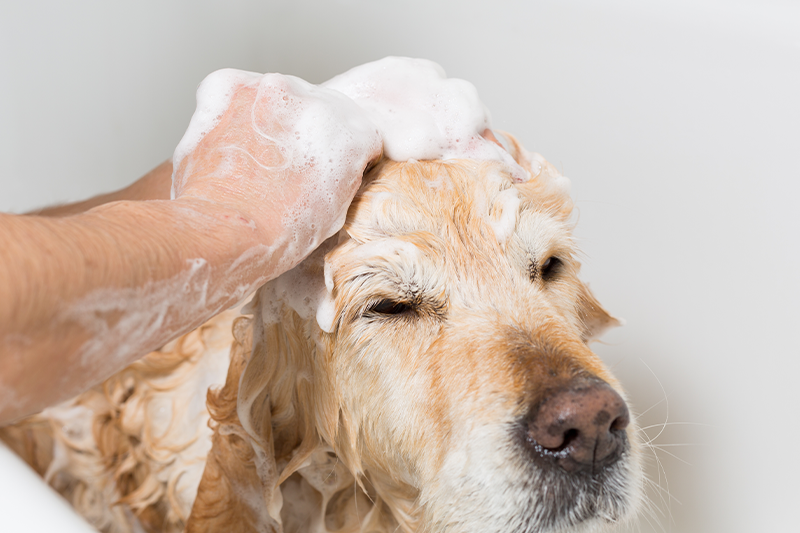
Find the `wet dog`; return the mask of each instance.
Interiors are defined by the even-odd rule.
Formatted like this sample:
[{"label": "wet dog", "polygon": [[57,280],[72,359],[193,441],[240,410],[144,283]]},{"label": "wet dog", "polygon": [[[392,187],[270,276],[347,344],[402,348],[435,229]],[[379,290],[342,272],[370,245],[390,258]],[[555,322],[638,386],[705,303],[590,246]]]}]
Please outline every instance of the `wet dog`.
[{"label": "wet dog", "polygon": [[[234,324],[230,364],[210,345],[224,345],[231,316],[206,327],[206,337],[195,332],[193,352],[184,338],[162,352],[184,354],[148,377],[130,369],[60,410],[80,407],[92,428],[86,447],[95,464],[70,467],[64,451],[51,458],[41,450],[65,440],[51,429],[67,427],[46,414],[6,430],[6,440],[53,480],[62,472],[62,491],[90,491],[110,509],[100,527],[123,532],[136,521],[150,530],[328,532],[595,532],[632,514],[642,482],[632,418],[619,385],[587,344],[615,322],[578,277],[579,268],[569,220],[572,208],[567,181],[539,155],[526,153],[509,135],[502,142],[533,179],[516,183],[502,163],[465,160],[381,162],[370,172],[350,209],[344,229],[298,267],[262,288]],[[217,383],[208,393],[208,413],[178,396]],[[140,365],[165,358],[152,353]],[[210,414],[210,430],[201,428]],[[220,335],[212,344],[209,330]]]}]

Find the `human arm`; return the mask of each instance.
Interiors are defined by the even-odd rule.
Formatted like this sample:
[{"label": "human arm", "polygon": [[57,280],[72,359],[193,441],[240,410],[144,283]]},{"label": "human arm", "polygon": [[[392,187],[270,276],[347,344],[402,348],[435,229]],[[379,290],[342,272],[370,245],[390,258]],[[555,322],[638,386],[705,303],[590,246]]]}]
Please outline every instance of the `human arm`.
[{"label": "human arm", "polygon": [[[231,290],[228,282],[237,276],[248,289],[257,278],[253,270],[270,271],[269,257],[230,268],[250,244],[237,214],[224,215],[222,211],[185,201],[124,202],[110,203],[82,214],[63,218],[0,215],[0,248],[5,258],[0,264],[0,421],[8,421],[78,393],[151,350],[193,327],[246,295]],[[198,288],[206,286],[208,293],[200,296]]]},{"label": "human arm", "polygon": [[31,215],[54,217],[67,216],[85,212],[92,208],[108,203],[125,200],[136,201],[170,199],[171,180],[173,169],[172,161],[168,160],[162,163],[135,182],[120,190],[95,196],[86,200],[72,203],[46,207],[27,213]]},{"label": "human arm", "polygon": [[[338,228],[367,163],[380,155],[381,143],[375,127],[345,98],[294,79],[272,75],[261,78],[234,79],[232,95],[211,131],[192,136],[195,119],[180,147],[174,178],[175,200],[110,202],[78,214],[61,217],[0,215],[0,249],[4,250],[0,270],[0,424],[76,394],[240,300],[263,283],[295,265]],[[198,109],[202,108],[202,84],[198,94]]]}]

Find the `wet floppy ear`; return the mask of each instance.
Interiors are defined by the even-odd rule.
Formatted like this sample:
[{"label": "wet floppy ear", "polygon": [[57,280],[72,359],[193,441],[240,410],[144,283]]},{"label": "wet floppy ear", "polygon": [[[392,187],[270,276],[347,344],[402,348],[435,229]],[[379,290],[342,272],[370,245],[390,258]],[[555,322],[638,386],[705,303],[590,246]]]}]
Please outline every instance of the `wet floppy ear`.
[{"label": "wet floppy ear", "polygon": [[[312,355],[305,322],[292,310],[285,310],[279,324],[264,324],[260,299],[269,299],[270,292],[262,286],[250,306],[255,315],[251,318],[240,318],[234,325],[234,345],[227,379],[222,389],[208,392],[208,406],[214,430],[212,444],[186,531],[279,531],[281,492],[280,485],[320,444],[314,427],[314,414],[306,411],[314,405],[314,378],[309,366]],[[281,472],[278,465],[287,465]]]},{"label": "wet floppy ear", "polygon": [[604,332],[610,328],[624,325],[623,321],[610,315],[599,302],[586,284],[581,282],[578,297],[578,312],[582,327],[582,340],[587,343],[600,337]]},{"label": "wet floppy ear", "polygon": [[243,532],[252,530],[254,525],[266,521],[269,526],[277,527],[277,523],[257,504],[262,502],[263,485],[258,466],[260,459],[252,440],[239,418],[238,401],[240,380],[247,367],[253,335],[252,319],[240,318],[234,324],[234,343],[231,353],[231,360],[225,385],[220,390],[209,390],[207,402],[213,428],[212,445],[186,527],[188,533],[196,532],[219,531]]}]

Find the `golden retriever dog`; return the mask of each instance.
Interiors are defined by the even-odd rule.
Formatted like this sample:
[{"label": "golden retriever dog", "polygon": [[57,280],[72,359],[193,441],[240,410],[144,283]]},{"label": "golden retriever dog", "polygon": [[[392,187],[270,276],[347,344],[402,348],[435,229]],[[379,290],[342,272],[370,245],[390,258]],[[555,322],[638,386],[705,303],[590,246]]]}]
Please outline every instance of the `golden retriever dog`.
[{"label": "golden retriever dog", "polygon": [[515,183],[502,163],[491,161],[381,161],[369,174],[351,206],[344,229],[293,270],[263,286],[237,319],[232,311],[141,360],[92,391],[4,430],[3,438],[98,527],[106,531],[343,533],[598,532],[631,516],[640,497],[642,478],[636,433],[623,391],[587,343],[617,322],[601,306],[581,279],[569,220],[572,209],[567,180],[540,156],[526,152],[508,135],[503,144],[534,178]]}]

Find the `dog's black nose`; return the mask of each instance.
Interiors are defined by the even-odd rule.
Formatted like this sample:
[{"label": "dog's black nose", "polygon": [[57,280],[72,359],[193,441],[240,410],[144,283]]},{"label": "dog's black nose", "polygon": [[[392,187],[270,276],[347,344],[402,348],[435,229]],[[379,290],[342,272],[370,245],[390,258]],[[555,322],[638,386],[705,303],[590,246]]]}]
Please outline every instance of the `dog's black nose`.
[{"label": "dog's black nose", "polygon": [[527,440],[534,449],[535,455],[542,457],[545,461],[554,462],[568,472],[587,471],[593,472],[617,460],[628,444],[624,429],[630,424],[630,415],[625,400],[605,382],[597,379],[578,379],[545,395],[527,418]]}]

